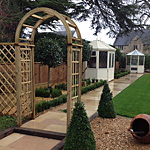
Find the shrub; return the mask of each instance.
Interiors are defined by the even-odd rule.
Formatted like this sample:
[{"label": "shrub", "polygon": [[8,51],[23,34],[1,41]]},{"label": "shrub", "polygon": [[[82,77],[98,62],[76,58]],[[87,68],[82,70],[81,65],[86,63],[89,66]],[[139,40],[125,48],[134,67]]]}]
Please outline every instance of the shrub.
[{"label": "shrub", "polygon": [[[44,101],[44,102],[42,101],[38,103],[37,103],[35,107],[37,108],[35,108],[36,110],[36,115],[37,113],[50,108],[53,107],[54,107],[63,103],[66,103],[67,101],[67,95],[62,95],[62,96],[55,99],[51,101]],[[101,80],[99,82],[92,84],[94,85],[85,86],[87,87],[82,87],[82,94],[87,93],[89,91],[99,87],[105,84],[107,82],[104,80],[105,81]],[[54,92],[56,90],[55,88]]]},{"label": "shrub", "polygon": [[47,105],[47,102],[43,100],[41,102],[36,104],[35,106],[35,110],[36,114],[37,112],[41,112],[47,109],[49,109]]},{"label": "shrub", "polygon": [[101,96],[100,103],[99,101],[98,111],[97,109],[99,117],[106,118],[114,118],[116,117],[116,113],[114,107],[112,99],[112,93],[111,93],[108,85],[107,82],[104,86],[102,95]]},{"label": "shrub", "polygon": [[61,94],[62,96],[62,94],[61,90],[57,89],[54,89],[51,94],[52,98],[59,97]]},{"label": "shrub", "polygon": [[119,71],[120,72],[115,72],[114,77],[116,79],[117,79],[130,73],[130,71],[123,72]]},{"label": "shrub", "polygon": [[145,69],[150,69],[150,55],[148,54],[146,54],[145,57]]},{"label": "shrub", "polygon": [[49,88],[45,88],[39,87],[41,88],[36,88],[35,92],[35,96],[38,97],[45,97],[45,98],[50,96],[50,90],[47,89]]},{"label": "shrub", "polygon": [[50,90],[45,90],[44,97],[46,98],[50,96]]},{"label": "shrub", "polygon": [[67,85],[64,83],[56,85],[55,84],[55,89],[66,90],[67,90]]},{"label": "shrub", "polygon": [[98,79],[96,79],[96,82],[98,82]]},{"label": "shrub", "polygon": [[105,84],[106,82],[106,80],[102,81],[104,80],[100,80],[100,81],[93,84],[94,85],[89,85],[85,87],[82,87],[81,92],[81,94],[87,93],[87,92],[95,89]]},{"label": "shrub", "polygon": [[84,104],[79,100],[75,103],[75,109],[74,107],[73,113],[70,124],[68,127],[67,135],[66,138],[64,148],[64,150],[96,150],[96,143],[94,137],[94,135],[91,129],[90,123],[85,110],[84,108]]},{"label": "shrub", "polygon": [[61,104],[66,102],[67,100],[67,95],[64,95],[62,96],[57,99],[50,101],[43,101],[43,100],[35,105],[35,110],[36,114],[39,112],[41,112],[47,109],[51,109],[49,108],[54,107]]},{"label": "shrub", "polygon": [[49,87],[50,93],[51,94],[53,90],[53,88],[51,87]]},{"label": "shrub", "polygon": [[44,89],[41,87],[40,88],[36,88],[35,92],[35,96],[38,97],[40,97],[42,94]]},{"label": "shrub", "polygon": [[86,79],[86,84],[87,86],[91,84],[90,78]]},{"label": "shrub", "polygon": [[63,83],[62,84],[62,90],[67,90],[67,84]]}]

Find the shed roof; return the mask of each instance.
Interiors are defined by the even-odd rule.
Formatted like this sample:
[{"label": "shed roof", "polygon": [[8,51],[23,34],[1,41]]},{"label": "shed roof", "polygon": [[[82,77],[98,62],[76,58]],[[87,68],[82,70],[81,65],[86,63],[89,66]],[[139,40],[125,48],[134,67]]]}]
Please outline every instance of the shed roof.
[{"label": "shed roof", "polygon": [[127,54],[128,55],[140,56],[144,56],[145,55],[137,50],[135,50]]},{"label": "shed roof", "polygon": [[92,45],[94,50],[101,51],[115,51],[117,50],[104,42],[100,40],[95,40],[91,42],[90,45]]}]

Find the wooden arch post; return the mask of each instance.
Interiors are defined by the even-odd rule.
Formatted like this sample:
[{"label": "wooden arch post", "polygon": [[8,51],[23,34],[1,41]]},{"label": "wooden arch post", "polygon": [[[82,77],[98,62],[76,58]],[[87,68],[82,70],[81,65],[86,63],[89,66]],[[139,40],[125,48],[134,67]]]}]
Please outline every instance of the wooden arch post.
[{"label": "wooden arch post", "polygon": [[[76,24],[70,18],[55,11],[49,8],[41,7],[42,8],[37,8],[32,10],[25,15],[21,20],[18,25],[15,36],[15,46],[16,68],[16,78],[17,100],[17,124],[19,127],[22,123],[21,119],[22,117],[23,116],[32,115],[32,118],[35,118],[34,89],[34,39],[37,28],[46,20],[50,18],[55,17],[59,19],[63,24],[66,30],[67,36],[67,40],[68,44],[67,49],[67,100],[67,124],[68,126],[71,118],[71,113],[73,106],[73,101],[77,99],[77,98],[81,99],[81,85],[82,63],[82,40],[80,32]],[[29,39],[26,39],[21,37],[21,33],[24,28],[28,28],[32,29],[31,35]],[[29,18],[32,19],[32,18],[37,19],[36,23],[34,25],[30,25],[26,24],[26,23]],[[76,38],[72,36],[70,28],[74,28],[76,32],[77,36]],[[25,109],[30,108],[30,110],[26,113],[28,114],[24,114],[25,110],[23,108],[25,104]],[[26,94],[28,94],[27,98],[26,99]],[[30,103],[29,101],[30,98]]]}]

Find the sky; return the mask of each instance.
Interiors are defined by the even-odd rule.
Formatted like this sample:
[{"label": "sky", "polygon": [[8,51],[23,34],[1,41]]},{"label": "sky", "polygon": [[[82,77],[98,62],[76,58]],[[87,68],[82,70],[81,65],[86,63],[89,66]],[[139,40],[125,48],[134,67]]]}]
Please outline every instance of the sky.
[{"label": "sky", "polygon": [[101,33],[100,33],[96,36],[92,35],[94,34],[94,30],[91,29],[90,25],[90,23],[91,25],[90,20],[88,20],[86,21],[81,22],[75,21],[75,22],[79,29],[81,34],[81,37],[86,40],[91,41],[95,40],[97,39],[102,41],[108,44],[113,44],[115,39],[109,38],[109,36],[105,34],[109,31],[107,30],[102,30]]},{"label": "sky", "polygon": [[[96,36],[92,34],[94,34],[94,30],[92,28],[91,30],[91,26],[90,28],[91,24],[90,20],[80,22],[76,20],[72,20],[75,22],[79,29],[81,34],[82,39],[89,40],[87,41],[92,41],[97,39],[102,41],[108,44],[114,45],[113,44],[115,39],[109,38],[109,37],[106,33],[109,31],[107,30],[102,30],[101,33],[100,33]],[[50,32],[50,30],[43,30],[43,31],[39,29],[39,32]],[[61,32],[63,30],[65,30],[63,25],[64,24],[60,23],[63,27],[62,30],[60,27]]]},{"label": "sky", "polygon": [[[89,40],[87,41],[92,41],[97,39],[102,41],[108,44],[114,45],[113,44],[115,40],[116,39],[109,38],[109,36],[105,34],[109,31],[107,30],[102,30],[101,33],[100,33],[96,36],[92,35],[94,34],[94,29],[93,31],[90,27],[91,23],[89,18],[87,21],[80,22],[75,20],[74,21],[77,25],[81,33],[81,35],[82,39]],[[78,0],[72,0],[73,2],[78,3],[79,1],[80,0],[76,1]]]},{"label": "sky", "polygon": [[[115,38],[111,39],[113,38],[108,38],[110,37],[106,34],[108,31],[109,30],[104,30],[104,29],[97,35],[98,36],[94,35],[95,30],[91,28],[91,22],[89,18],[87,21],[79,21],[72,19],[78,27],[80,31],[82,39],[89,40],[87,41],[92,41],[97,39],[102,41],[108,44],[114,45],[113,44],[115,40]],[[60,29],[58,25],[57,28],[58,26],[58,31],[61,30],[61,31],[66,29],[64,27],[61,21],[59,22],[61,27],[62,24],[63,27],[61,28]],[[49,29],[43,30],[39,29],[39,32],[50,32],[50,30]],[[57,29],[54,30],[57,31]]]}]

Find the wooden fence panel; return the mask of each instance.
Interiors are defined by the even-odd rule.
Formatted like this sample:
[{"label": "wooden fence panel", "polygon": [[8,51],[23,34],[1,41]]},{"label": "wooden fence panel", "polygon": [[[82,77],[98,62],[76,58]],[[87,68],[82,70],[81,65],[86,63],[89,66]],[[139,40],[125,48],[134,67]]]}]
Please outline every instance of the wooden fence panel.
[{"label": "wooden fence panel", "polygon": [[[51,68],[50,71],[50,84],[57,83],[59,83],[66,82],[67,78],[67,69],[66,64],[63,64],[55,68]],[[48,79],[48,67],[46,66],[42,66],[41,63],[37,62],[35,62],[34,66],[35,70],[34,68],[35,72],[35,84],[47,83]]]}]

